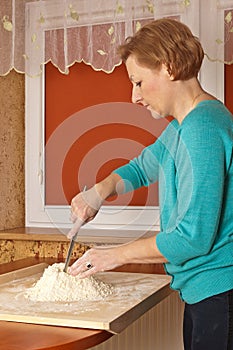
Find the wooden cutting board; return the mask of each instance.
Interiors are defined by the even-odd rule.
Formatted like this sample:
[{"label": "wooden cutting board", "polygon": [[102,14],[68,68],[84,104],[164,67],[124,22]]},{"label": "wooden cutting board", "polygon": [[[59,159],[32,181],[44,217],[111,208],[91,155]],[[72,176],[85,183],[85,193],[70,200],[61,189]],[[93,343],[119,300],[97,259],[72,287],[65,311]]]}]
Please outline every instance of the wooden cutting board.
[{"label": "wooden cutting board", "polygon": [[129,325],[171,293],[169,285],[170,281],[170,277],[163,275],[119,272],[105,272],[97,274],[98,278],[114,286],[114,293],[103,301],[55,302],[32,302],[24,297],[25,291],[29,288],[39,279],[47,265],[43,263],[37,265],[1,275],[0,278],[0,320],[29,323],[73,327],[106,330],[113,333],[119,333]]}]

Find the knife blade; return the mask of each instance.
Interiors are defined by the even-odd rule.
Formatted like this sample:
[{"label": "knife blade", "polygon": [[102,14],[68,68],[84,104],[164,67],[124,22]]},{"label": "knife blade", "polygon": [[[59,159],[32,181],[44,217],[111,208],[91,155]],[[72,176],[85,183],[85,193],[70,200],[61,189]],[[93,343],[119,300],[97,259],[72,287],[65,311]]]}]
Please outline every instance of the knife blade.
[{"label": "knife blade", "polygon": [[75,241],[76,238],[78,234],[78,231],[73,237],[70,242],[70,243],[67,255],[65,262],[65,265],[63,271],[66,272],[67,272],[67,271],[71,257]]},{"label": "knife blade", "polygon": [[[74,236],[72,238],[70,242],[70,244],[68,250],[67,256],[65,261],[65,265],[63,271],[66,272],[67,272],[67,271],[71,257],[72,253],[76,238],[77,238],[79,230],[78,232],[76,232]],[[83,192],[86,191],[86,185],[83,190]]]}]

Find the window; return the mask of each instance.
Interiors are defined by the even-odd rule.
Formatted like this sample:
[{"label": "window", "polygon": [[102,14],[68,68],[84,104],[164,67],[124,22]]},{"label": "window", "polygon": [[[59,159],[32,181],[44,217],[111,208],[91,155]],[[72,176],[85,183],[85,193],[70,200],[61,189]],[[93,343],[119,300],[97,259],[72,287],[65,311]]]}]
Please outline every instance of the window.
[{"label": "window", "polygon": [[[69,219],[70,213],[69,203],[60,202],[58,205],[46,199],[45,149],[45,76],[45,70],[43,69],[42,75],[35,77],[26,76],[26,226],[69,228],[72,225]],[[86,229],[95,229],[95,234],[104,235],[106,231],[109,236],[109,229],[116,229],[127,235],[132,231],[129,235],[134,235],[133,231],[137,231],[143,232],[152,228],[159,231],[159,209],[157,205],[136,206],[120,205],[111,205],[111,203],[102,208],[100,212],[92,223],[86,225]],[[218,26],[222,27],[222,34],[224,37],[224,9],[216,10],[207,21],[199,6],[199,1],[190,1],[191,5],[184,11],[183,7],[178,6],[179,1],[175,1],[163,0],[162,10],[158,14],[159,17],[166,16],[174,16],[178,17],[185,23],[187,23],[194,33],[201,38],[204,43],[215,39],[215,32],[208,29]],[[217,62],[212,62],[206,59],[200,74],[200,81],[205,88],[222,100],[224,95],[224,64]],[[42,43],[44,48],[44,57],[46,57],[45,51],[46,43],[46,34],[50,30],[57,30],[57,25],[46,27],[46,21],[44,22],[40,43]],[[134,117],[140,107],[122,101],[121,107],[133,111]],[[29,24],[26,41],[30,46],[34,28]],[[36,7],[36,3],[29,3],[28,8],[29,14],[39,10]],[[141,116],[133,120],[131,127],[137,119],[137,127],[146,127],[141,124]],[[60,146],[59,142],[52,137],[48,143]],[[61,129],[56,131],[57,136],[61,130],[61,138],[64,134],[64,130]],[[54,18],[57,18],[56,14],[57,8],[53,7],[53,11]],[[209,0],[201,4],[202,7],[208,6]],[[61,165],[56,168],[61,172]],[[49,147],[47,142],[46,147],[46,153]],[[83,125],[83,132],[87,131]],[[125,120],[120,119],[123,125]],[[67,148],[70,148],[69,139]],[[61,157],[60,161],[63,162],[64,158]],[[120,157],[118,152],[115,157]],[[62,186],[60,181],[57,186]],[[95,108],[103,108],[97,105]],[[85,184],[81,181],[80,186]],[[63,149],[65,155],[67,150]],[[93,153],[95,157],[98,153]],[[73,139],[72,144],[76,141]],[[127,155],[129,158],[132,154]],[[96,127],[101,126],[95,124]]]}]

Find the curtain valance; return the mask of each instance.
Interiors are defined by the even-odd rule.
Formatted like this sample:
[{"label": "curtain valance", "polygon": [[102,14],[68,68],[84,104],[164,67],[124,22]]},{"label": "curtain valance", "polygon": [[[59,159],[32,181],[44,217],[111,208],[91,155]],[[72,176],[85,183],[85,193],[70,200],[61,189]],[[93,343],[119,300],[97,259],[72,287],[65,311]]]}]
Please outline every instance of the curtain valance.
[{"label": "curtain valance", "polygon": [[229,64],[233,63],[233,0],[208,0],[202,1],[194,0],[67,0],[2,0],[0,8],[0,75],[6,75],[11,69],[34,76],[41,73],[43,64],[50,61],[63,73],[67,74],[71,65],[82,61],[90,65],[96,70],[102,70],[109,73],[121,62],[116,53],[116,48],[127,36],[131,35],[145,23],[155,18],[167,16],[176,18],[187,24],[195,34],[200,38],[207,56],[211,60],[224,62]]}]

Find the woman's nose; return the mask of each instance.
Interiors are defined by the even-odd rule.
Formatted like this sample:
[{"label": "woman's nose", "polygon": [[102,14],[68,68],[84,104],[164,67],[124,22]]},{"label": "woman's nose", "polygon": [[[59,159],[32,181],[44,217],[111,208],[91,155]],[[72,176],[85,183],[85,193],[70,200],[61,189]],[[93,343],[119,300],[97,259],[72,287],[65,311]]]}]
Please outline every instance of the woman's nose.
[{"label": "woman's nose", "polygon": [[137,91],[136,87],[133,87],[132,92],[132,102],[135,103],[140,103],[142,100],[142,98],[138,91]]}]

